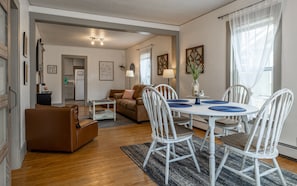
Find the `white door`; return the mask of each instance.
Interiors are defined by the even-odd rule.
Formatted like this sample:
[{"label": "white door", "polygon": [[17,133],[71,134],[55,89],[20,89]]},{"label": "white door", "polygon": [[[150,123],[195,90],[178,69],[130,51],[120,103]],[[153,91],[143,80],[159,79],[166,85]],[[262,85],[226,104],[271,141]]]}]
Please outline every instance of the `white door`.
[{"label": "white door", "polygon": [[75,72],[75,100],[84,100],[84,69],[76,69]]},{"label": "white door", "polygon": [[10,22],[9,15],[10,15],[9,10],[10,0],[0,0],[0,58],[0,185],[6,186],[10,185],[10,167],[8,159],[8,149],[9,145],[8,140],[8,131],[9,127],[8,126],[9,120],[8,97],[8,85],[9,80],[8,69],[9,65],[8,56],[8,45],[9,41],[8,33],[10,33],[9,26],[9,20]]}]

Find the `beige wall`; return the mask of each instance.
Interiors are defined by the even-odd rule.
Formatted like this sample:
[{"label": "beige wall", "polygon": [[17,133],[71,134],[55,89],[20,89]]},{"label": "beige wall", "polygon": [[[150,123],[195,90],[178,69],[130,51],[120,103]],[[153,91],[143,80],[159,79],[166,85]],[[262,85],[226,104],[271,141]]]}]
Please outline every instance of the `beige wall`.
[{"label": "beige wall", "polygon": [[[110,89],[123,89],[125,85],[125,72],[120,70],[119,65],[125,64],[126,55],[124,50],[98,49],[94,48],[72,47],[67,46],[47,45],[45,43],[44,62],[44,79],[47,86],[49,90],[53,91],[52,98],[52,104],[58,104],[62,103],[62,88],[61,65],[62,55],[72,55],[87,56],[88,91],[87,100],[102,99],[106,97]],[[114,81],[99,81],[99,61],[114,61]],[[56,74],[46,74],[46,65],[57,65],[58,73]]]},{"label": "beige wall", "polygon": [[131,79],[131,83],[132,85],[136,84],[140,82],[139,65],[139,54],[140,54],[138,49],[148,46],[152,45],[152,84],[168,83],[167,79],[164,79],[161,75],[157,75],[157,56],[165,54],[168,54],[169,58],[169,68],[174,67],[175,67],[175,62],[171,61],[172,55],[172,41],[170,36],[156,36],[152,38],[136,45],[126,50],[127,54],[127,60],[126,67],[130,68],[129,67],[131,63],[134,63],[136,68],[135,69],[135,77]]}]

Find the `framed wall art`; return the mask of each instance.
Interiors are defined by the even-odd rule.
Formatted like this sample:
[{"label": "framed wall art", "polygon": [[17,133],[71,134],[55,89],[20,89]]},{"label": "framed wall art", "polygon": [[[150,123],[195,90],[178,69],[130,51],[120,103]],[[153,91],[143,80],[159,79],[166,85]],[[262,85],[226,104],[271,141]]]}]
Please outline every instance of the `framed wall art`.
[{"label": "framed wall art", "polygon": [[28,53],[28,38],[25,31],[24,33],[23,31],[23,56],[26,57],[27,57]]},{"label": "framed wall art", "polygon": [[114,62],[112,61],[99,61],[99,80],[104,81],[113,81],[114,79]]},{"label": "framed wall art", "polygon": [[57,74],[57,65],[47,65],[47,73],[50,74]]},{"label": "framed wall art", "polygon": [[204,71],[204,46],[202,45],[199,46],[186,49],[186,73],[188,74],[192,73],[191,72],[189,65],[190,62],[194,62],[198,64],[196,65],[202,64],[202,74]]},{"label": "framed wall art", "polygon": [[157,56],[157,75],[163,75],[163,71],[164,69],[168,69],[168,54],[165,54]]},{"label": "framed wall art", "polygon": [[28,62],[24,61],[23,64],[23,75],[24,85],[27,85],[28,83],[29,74],[28,70],[29,70],[28,66]]}]

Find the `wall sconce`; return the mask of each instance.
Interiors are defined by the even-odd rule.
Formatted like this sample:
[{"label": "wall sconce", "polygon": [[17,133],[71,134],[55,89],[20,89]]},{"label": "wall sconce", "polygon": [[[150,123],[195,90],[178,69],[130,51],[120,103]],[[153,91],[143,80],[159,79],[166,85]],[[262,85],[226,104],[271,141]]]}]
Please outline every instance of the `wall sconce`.
[{"label": "wall sconce", "polygon": [[175,77],[173,69],[164,69],[163,74],[163,78],[168,78],[168,86],[169,84],[169,80],[170,78],[174,78]]},{"label": "wall sconce", "polygon": [[120,70],[124,71],[126,68],[124,65],[121,65],[119,66]]}]

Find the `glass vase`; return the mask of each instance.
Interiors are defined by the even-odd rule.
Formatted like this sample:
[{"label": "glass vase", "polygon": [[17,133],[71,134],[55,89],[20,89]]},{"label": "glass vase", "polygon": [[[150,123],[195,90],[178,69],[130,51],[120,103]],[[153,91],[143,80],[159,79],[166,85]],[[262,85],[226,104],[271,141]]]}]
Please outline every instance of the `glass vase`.
[{"label": "glass vase", "polygon": [[192,95],[194,96],[198,96],[199,94],[199,84],[198,79],[194,80],[193,79],[192,86]]}]

